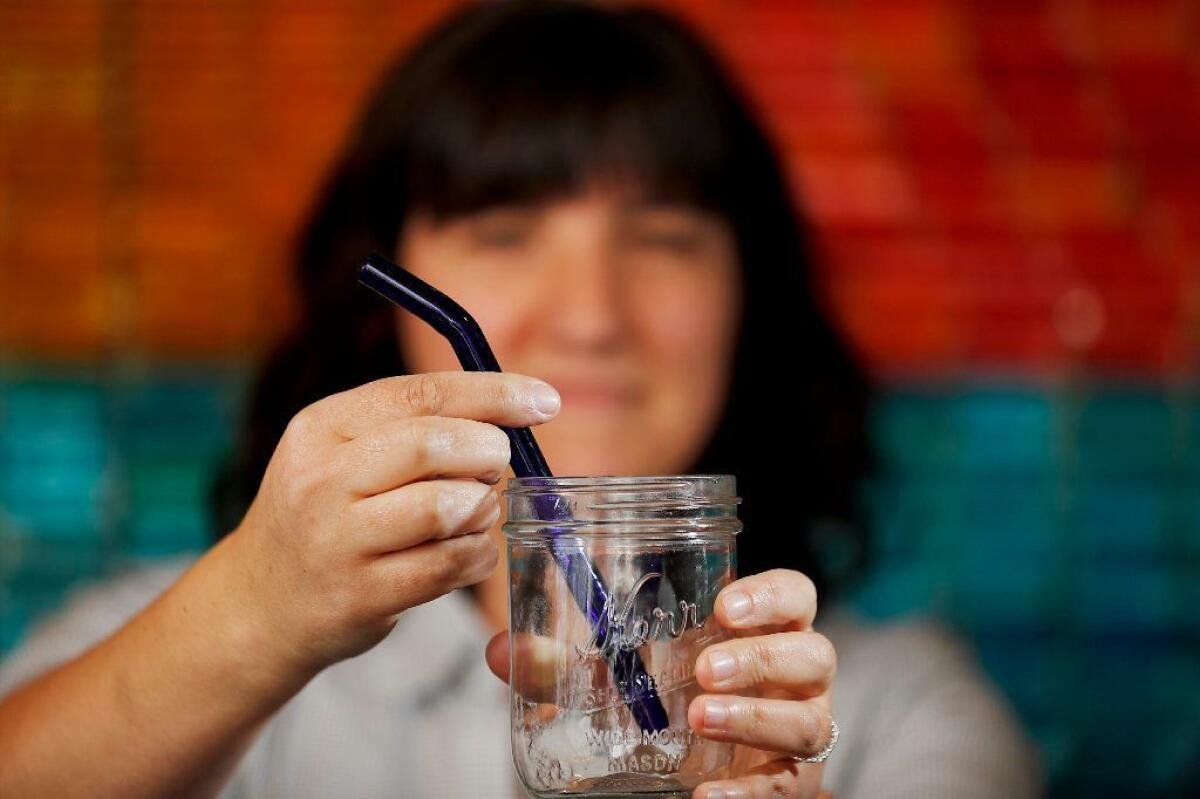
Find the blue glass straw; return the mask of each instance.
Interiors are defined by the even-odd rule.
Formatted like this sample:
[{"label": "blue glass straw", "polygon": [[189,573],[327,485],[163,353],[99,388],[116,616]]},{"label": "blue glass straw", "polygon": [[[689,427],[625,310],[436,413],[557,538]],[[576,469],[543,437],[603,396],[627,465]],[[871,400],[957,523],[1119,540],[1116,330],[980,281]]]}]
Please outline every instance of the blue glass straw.
[{"label": "blue glass straw", "polygon": [[[455,301],[378,253],[372,253],[359,270],[359,282],[393,303],[415,314],[444,336],[451,344],[464,370],[498,372],[502,371],[477,322]],[[636,650],[625,651],[619,646],[602,646],[617,684],[622,687],[624,700],[641,729],[647,732],[657,732],[668,728],[668,719],[655,685]],[[597,642],[607,642],[609,620],[603,610],[609,606],[609,592],[603,580],[580,546],[564,546],[555,538],[552,547],[557,564],[580,609],[589,620]],[[552,474],[529,428],[503,428],[511,441],[511,465],[516,476],[523,478],[551,478]],[[539,517],[550,521],[568,522],[572,520],[569,504],[560,496],[552,494],[534,497]],[[555,527],[552,535],[558,536],[567,527]]]}]

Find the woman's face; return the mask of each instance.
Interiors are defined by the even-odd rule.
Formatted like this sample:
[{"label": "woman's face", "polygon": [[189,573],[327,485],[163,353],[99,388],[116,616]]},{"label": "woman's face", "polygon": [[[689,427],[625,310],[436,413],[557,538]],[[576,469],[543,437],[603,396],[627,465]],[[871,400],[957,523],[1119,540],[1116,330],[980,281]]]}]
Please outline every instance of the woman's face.
[{"label": "woman's face", "polygon": [[[437,224],[427,217],[414,217],[401,233],[398,257],[407,268],[461,303],[478,320],[504,369],[544,379],[559,390],[564,404],[558,417],[535,432],[552,470],[559,476],[672,474],[688,468],[712,434],[725,400],[742,303],[740,275],[731,230],[718,218],[686,207],[645,204],[630,192],[596,186],[574,196],[534,206],[497,207]],[[396,313],[403,358],[415,373],[460,368],[450,346],[434,331],[408,313]]]}]

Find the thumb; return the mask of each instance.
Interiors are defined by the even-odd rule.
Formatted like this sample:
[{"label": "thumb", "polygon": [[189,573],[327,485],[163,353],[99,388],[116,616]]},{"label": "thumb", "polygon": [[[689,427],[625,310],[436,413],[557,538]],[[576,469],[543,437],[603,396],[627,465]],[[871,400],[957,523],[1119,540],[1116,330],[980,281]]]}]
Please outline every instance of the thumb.
[{"label": "thumb", "polygon": [[559,680],[559,665],[563,655],[562,647],[553,639],[528,633],[518,633],[515,637],[515,650],[513,650],[508,632],[502,632],[492,637],[485,650],[485,658],[491,671],[503,681],[508,682],[510,677],[510,662],[516,662],[516,690],[527,699],[534,701],[546,701],[555,695]]},{"label": "thumb", "polygon": [[509,641],[508,630],[495,634],[488,643],[485,650],[485,659],[492,672],[502,681],[508,682],[510,661],[509,652]]}]

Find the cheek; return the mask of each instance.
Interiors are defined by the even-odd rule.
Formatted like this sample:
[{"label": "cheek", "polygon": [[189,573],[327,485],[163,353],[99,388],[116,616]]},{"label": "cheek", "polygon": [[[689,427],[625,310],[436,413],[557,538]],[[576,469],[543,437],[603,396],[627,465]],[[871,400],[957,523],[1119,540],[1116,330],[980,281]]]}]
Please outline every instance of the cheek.
[{"label": "cheek", "polygon": [[733,280],[699,280],[682,287],[678,281],[661,281],[656,284],[645,284],[639,295],[641,325],[648,348],[652,353],[659,371],[691,384],[719,382],[718,378],[725,373],[737,322],[736,310],[741,305]]},{"label": "cheek", "polygon": [[693,461],[715,425],[729,388],[733,345],[741,307],[740,290],[735,279],[681,281],[677,280],[640,292],[639,318],[642,328],[642,350],[648,358],[654,388],[651,403],[647,408],[648,437],[654,449],[645,468],[655,473],[672,473],[688,467]]}]

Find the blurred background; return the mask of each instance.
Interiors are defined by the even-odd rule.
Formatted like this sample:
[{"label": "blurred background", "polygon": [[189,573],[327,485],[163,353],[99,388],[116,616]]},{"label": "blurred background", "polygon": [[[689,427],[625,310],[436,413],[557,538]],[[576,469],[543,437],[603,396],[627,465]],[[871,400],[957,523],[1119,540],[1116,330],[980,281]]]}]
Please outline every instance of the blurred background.
[{"label": "blurred background", "polygon": [[[874,420],[881,473],[865,493],[875,541],[874,565],[853,598],[871,616],[932,612],[966,632],[1041,747],[1056,796],[1180,796],[1200,790],[1200,89],[1200,3],[1192,0],[874,0],[669,3],[712,38],[760,107],[788,160],[796,191],[817,222],[824,288],[839,320],[883,388]],[[291,313],[287,277],[291,237],[365,90],[385,61],[453,4],[429,0],[268,2],[0,0],[0,654],[75,584],[138,560],[197,550],[209,541],[208,491],[213,469],[231,444],[251,366]]]}]

